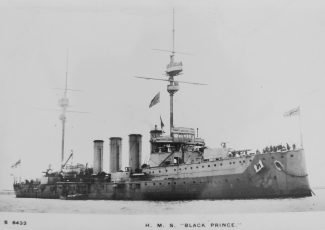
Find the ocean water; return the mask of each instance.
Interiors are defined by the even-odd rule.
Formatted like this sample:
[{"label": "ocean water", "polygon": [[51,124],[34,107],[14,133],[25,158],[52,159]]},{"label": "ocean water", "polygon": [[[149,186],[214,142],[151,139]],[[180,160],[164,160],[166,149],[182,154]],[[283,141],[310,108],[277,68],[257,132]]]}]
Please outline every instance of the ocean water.
[{"label": "ocean water", "polygon": [[172,201],[168,202],[164,201],[119,201],[97,200],[55,200],[45,199],[23,198],[17,198],[12,194],[0,195],[0,212],[15,212],[38,213],[72,213],[79,214],[83,213],[102,214],[115,214],[119,215],[130,214],[143,214],[147,215],[158,214],[220,214],[224,213],[228,214],[249,213],[292,212],[325,211],[325,188],[319,188],[313,190],[316,195],[309,197],[302,198],[270,199],[232,200],[204,200],[182,201]]}]

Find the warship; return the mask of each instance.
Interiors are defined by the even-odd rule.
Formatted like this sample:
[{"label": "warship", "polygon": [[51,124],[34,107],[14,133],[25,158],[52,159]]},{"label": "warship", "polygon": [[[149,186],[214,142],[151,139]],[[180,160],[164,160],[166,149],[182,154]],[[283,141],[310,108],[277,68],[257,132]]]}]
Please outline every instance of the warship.
[{"label": "warship", "polygon": [[[72,165],[67,164],[73,153],[64,162],[64,141],[66,114],[69,103],[67,96],[67,80],[65,85],[64,96],[60,101],[62,129],[61,169],[56,172],[49,170],[45,171],[42,178],[34,181],[14,182],[15,197],[43,198],[52,199],[89,199],[112,200],[182,200],[205,199],[247,199],[312,196],[312,192],[309,185],[304,149],[299,147],[284,145],[266,147],[263,151],[246,149],[237,150],[229,147],[224,142],[218,149],[211,149],[206,146],[204,139],[198,137],[198,132],[193,128],[175,126],[173,118],[173,96],[179,89],[179,83],[203,85],[199,83],[180,81],[174,79],[183,72],[183,63],[175,61],[174,38],[175,32],[173,19],[173,45],[170,57],[170,61],[166,69],[166,78],[151,78],[139,76],[134,77],[146,79],[168,81],[167,90],[170,97],[170,129],[168,134],[164,133],[162,129],[157,127],[150,131],[150,159],[146,164],[142,164],[142,134],[129,134],[129,166],[122,170],[122,137],[110,137],[109,172],[103,172],[103,166],[104,140],[94,140],[93,168],[82,164]],[[159,100],[160,93],[151,102],[150,106],[154,106]]]}]

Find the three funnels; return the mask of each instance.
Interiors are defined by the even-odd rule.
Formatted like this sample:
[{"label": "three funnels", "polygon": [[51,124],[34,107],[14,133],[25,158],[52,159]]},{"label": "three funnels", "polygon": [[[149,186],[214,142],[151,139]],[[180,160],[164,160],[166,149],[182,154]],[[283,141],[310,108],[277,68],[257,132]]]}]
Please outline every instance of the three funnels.
[{"label": "three funnels", "polygon": [[[141,167],[142,145],[142,135],[138,134],[129,134],[129,167],[132,172],[136,172]],[[110,172],[114,173],[120,171],[122,167],[122,137],[110,137],[110,153],[109,157],[110,161]],[[103,146],[104,140],[94,140],[94,163],[93,174],[97,174],[103,171]]]}]

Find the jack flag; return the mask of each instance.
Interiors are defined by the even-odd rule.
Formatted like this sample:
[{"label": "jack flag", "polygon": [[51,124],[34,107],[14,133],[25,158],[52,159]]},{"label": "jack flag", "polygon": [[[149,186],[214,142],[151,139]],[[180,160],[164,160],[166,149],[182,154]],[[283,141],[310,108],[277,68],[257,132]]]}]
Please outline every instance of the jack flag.
[{"label": "jack flag", "polygon": [[21,160],[19,159],[18,161],[11,166],[11,168],[16,168],[20,163],[21,165]]}]

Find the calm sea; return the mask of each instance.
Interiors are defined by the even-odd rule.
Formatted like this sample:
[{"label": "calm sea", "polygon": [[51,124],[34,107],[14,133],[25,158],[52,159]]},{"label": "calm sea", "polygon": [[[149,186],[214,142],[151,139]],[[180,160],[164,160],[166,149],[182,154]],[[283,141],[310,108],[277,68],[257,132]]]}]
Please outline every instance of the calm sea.
[{"label": "calm sea", "polygon": [[121,215],[126,214],[212,214],[229,213],[233,214],[240,213],[254,213],[287,212],[325,211],[325,188],[319,188],[313,190],[316,195],[304,198],[276,199],[237,200],[204,200],[163,202],[149,201],[118,201],[96,200],[88,200],[84,201],[74,200],[55,200],[24,198],[17,198],[13,195],[0,195],[0,212],[54,213],[72,213],[117,214]]}]

